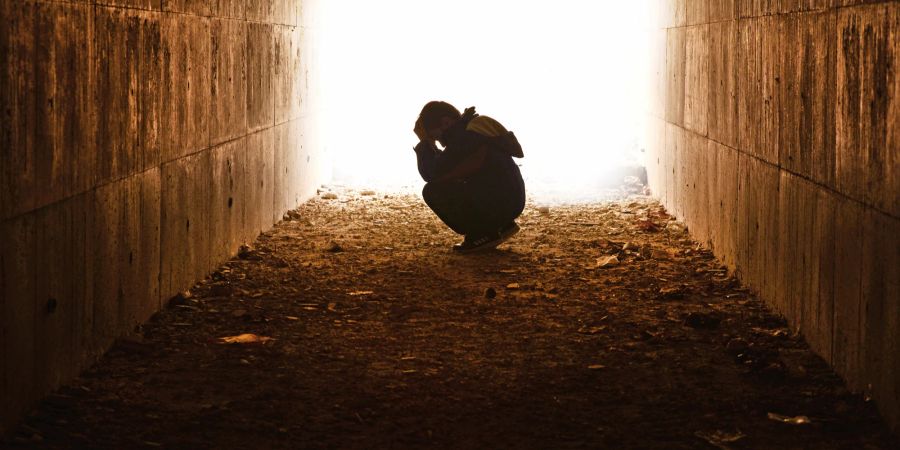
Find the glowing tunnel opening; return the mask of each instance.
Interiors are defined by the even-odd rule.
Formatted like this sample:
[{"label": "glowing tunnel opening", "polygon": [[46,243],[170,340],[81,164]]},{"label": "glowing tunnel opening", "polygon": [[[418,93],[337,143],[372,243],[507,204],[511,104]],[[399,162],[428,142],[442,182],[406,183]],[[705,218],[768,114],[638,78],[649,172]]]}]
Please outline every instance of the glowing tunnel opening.
[{"label": "glowing tunnel opening", "polygon": [[421,108],[428,100],[446,100],[461,109],[475,105],[479,113],[493,117],[517,134],[527,156],[519,161],[532,198],[543,193],[582,195],[607,182],[613,168],[625,165],[643,165],[642,151],[650,71],[646,2],[596,2],[581,0],[563,0],[554,2],[462,0],[443,2],[412,0],[343,0],[327,2],[321,17],[321,64],[325,113],[324,138],[333,159],[335,183],[372,188],[420,187],[423,183],[417,173],[412,147],[417,143],[411,129]]}]

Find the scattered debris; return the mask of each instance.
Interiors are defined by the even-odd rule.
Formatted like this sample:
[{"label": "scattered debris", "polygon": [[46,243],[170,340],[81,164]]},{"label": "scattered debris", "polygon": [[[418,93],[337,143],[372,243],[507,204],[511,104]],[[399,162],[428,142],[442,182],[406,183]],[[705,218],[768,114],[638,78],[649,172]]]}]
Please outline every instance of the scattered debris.
[{"label": "scattered debris", "polygon": [[173,308],[180,306],[188,306],[188,300],[192,298],[192,295],[190,291],[184,291],[177,294],[170,299],[168,303],[168,307]]},{"label": "scattered debris", "polygon": [[717,430],[712,432],[700,431],[695,432],[695,436],[699,437],[714,446],[723,450],[728,450],[732,449],[727,444],[732,444],[746,437],[746,435],[739,431],[733,432],[728,432],[720,430]]},{"label": "scattered debris", "polygon": [[219,338],[219,342],[225,344],[245,344],[264,343],[275,340],[270,337],[256,335],[256,334],[247,333],[238,335]]},{"label": "scattered debris", "polygon": [[652,257],[652,246],[649,244],[645,244],[640,247],[640,256],[645,259],[651,259]]},{"label": "scattered debris", "polygon": [[336,194],[329,192],[327,192],[321,195],[321,197],[322,199],[327,200],[333,200],[338,199],[338,196]]},{"label": "scattered debris", "polygon": [[697,329],[714,329],[719,327],[722,318],[713,313],[695,312],[690,312],[684,320],[684,324],[689,327]]},{"label": "scattered debris", "polygon": [[657,298],[665,300],[672,300],[681,299],[685,298],[686,290],[683,286],[671,286],[660,288]]},{"label": "scattered debris", "polygon": [[326,251],[332,253],[336,253],[343,252],[344,248],[338,243],[334,241],[331,241],[326,247]]},{"label": "scattered debris", "polygon": [[629,175],[623,178],[622,190],[627,194],[635,194],[640,193],[644,191],[644,186],[639,177]]},{"label": "scattered debris", "polygon": [[749,347],[749,343],[745,340],[741,338],[732,338],[726,345],[726,350],[730,353],[736,356],[747,350]]},{"label": "scattered debris", "polygon": [[376,192],[372,190],[364,190],[360,192],[361,197],[362,196],[372,196],[376,195]]},{"label": "scattered debris", "polygon": [[620,263],[620,261],[616,255],[612,255],[610,256],[602,257],[597,260],[597,267],[602,268],[618,266]]},{"label": "scattered debris", "polygon": [[238,252],[238,258],[245,260],[260,260],[262,259],[258,252],[247,245],[240,245]]},{"label": "scattered debris", "polygon": [[787,416],[775,413],[769,412],[767,415],[768,419],[779,422],[787,424],[796,425],[804,425],[811,424],[812,422],[809,417],[803,415],[795,416]]},{"label": "scattered debris", "polygon": [[506,289],[511,290],[517,290],[521,289],[521,287],[519,283],[509,283],[506,287]]},{"label": "scattered debris", "polygon": [[660,228],[656,223],[651,220],[643,219],[644,220],[639,220],[635,222],[635,226],[636,226],[638,230],[645,232],[650,233],[658,232]]},{"label": "scattered debris", "polygon": [[604,326],[594,326],[592,327],[583,327],[578,330],[578,333],[583,334],[594,335],[604,331],[608,327]]},{"label": "scattered debris", "polygon": [[[497,251],[459,259],[446,249],[459,240],[423,203],[418,193],[362,198],[356,190],[330,188],[341,200],[306,202],[292,219],[261,235],[239,258],[229,261],[185,295],[178,307],[160,311],[138,331],[142,342],[118,344],[74,383],[90,389],[41,407],[32,420],[48,448],[105,446],[127,448],[147,439],[174,448],[197,447],[195,426],[252,431],[255,447],[299,446],[330,448],[358,447],[375,436],[398,438],[411,447],[442,446],[460,417],[472,414],[471,404],[491,403],[485,415],[468,416],[486,425],[467,429],[470,447],[497,442],[496,430],[519,426],[523,406],[538,422],[524,422],[519,447],[556,448],[564,432],[574,447],[675,448],[893,448],[874,405],[842,388],[840,380],[778,317],[685,234],[646,233],[634,225],[644,220],[663,227],[670,219],[656,202],[635,196],[618,202],[552,206],[552,213],[542,215],[531,202],[519,221],[522,231]],[[808,413],[817,432],[797,437],[798,427],[765,419],[766,411]],[[234,447],[234,433],[204,435],[204,447]],[[439,439],[432,441],[420,425],[423,404]],[[616,256],[620,266],[597,270],[595,258]],[[637,399],[617,414],[608,414],[610,401]],[[230,297],[205,298],[226,285],[233,289]],[[348,252],[335,255],[324,251],[333,240]],[[650,432],[634,435],[635,425]]]},{"label": "scattered debris", "polygon": [[685,225],[680,223],[676,221],[670,221],[666,226],[666,230],[674,234],[683,234],[687,232],[687,229]]},{"label": "scattered debris", "polygon": [[548,206],[539,206],[538,208],[537,206],[537,211],[541,214],[545,215],[549,215],[550,213],[550,207]]},{"label": "scattered debris", "polygon": [[223,284],[213,284],[210,288],[210,297],[229,297],[233,295],[233,288],[231,285]]}]

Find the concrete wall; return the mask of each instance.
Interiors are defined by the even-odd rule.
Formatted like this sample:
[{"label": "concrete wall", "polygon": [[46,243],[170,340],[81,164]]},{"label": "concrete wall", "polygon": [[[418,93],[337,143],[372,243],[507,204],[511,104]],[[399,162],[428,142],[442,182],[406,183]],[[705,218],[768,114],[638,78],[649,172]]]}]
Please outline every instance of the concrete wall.
[{"label": "concrete wall", "polygon": [[651,106],[654,125],[650,137],[648,169],[651,186],[669,209],[688,224],[695,238],[708,244],[722,261],[805,336],[811,346],[843,376],[852,390],[870,393],[895,429],[900,425],[900,159],[900,1],[820,0],[743,1],[735,0],[653,0],[657,2],[655,103]]},{"label": "concrete wall", "polygon": [[40,397],[90,364],[116,337],[131,330],[159,309],[171,296],[193,284],[313,192],[321,180],[326,157],[313,131],[318,117],[314,88],[316,83],[314,0],[167,0],[38,1],[0,0],[0,257],[0,432],[28,410]]}]

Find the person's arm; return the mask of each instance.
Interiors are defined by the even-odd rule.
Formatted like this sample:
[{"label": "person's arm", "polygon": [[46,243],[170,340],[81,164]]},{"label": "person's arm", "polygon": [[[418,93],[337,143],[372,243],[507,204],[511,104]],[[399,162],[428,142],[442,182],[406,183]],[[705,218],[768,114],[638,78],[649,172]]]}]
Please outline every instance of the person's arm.
[{"label": "person's arm", "polygon": [[488,158],[489,145],[480,135],[467,131],[451,145],[437,158],[433,175],[437,180],[449,180],[469,177],[483,168]]},{"label": "person's arm", "polygon": [[417,120],[413,131],[421,141],[414,149],[416,153],[419,172],[425,182],[451,180],[466,177],[476,172],[483,167],[487,156],[488,146],[483,142],[477,139],[469,139],[464,143],[441,151],[427,135],[422,124]]},{"label": "person's arm", "polygon": [[437,159],[441,152],[435,145],[434,140],[430,139],[420,118],[416,121],[413,132],[419,138],[420,142],[414,148],[417,158],[417,164],[420,175],[425,182],[431,182],[434,178],[434,173],[437,162]]},{"label": "person's arm", "polygon": [[419,172],[425,182],[430,182],[435,179],[435,172],[438,157],[441,153],[434,143],[423,140],[417,145],[414,148],[417,158],[417,164]]},{"label": "person's arm", "polygon": [[488,147],[484,145],[480,145],[475,150],[456,158],[447,158],[452,155],[445,155],[436,162],[434,172],[431,174],[439,181],[450,180],[467,177],[481,169],[484,166],[488,151]]},{"label": "person's arm", "polygon": [[479,170],[484,164],[488,150],[486,146],[481,146],[472,152],[453,151],[440,151],[433,143],[426,141],[421,141],[414,149],[417,156],[417,163],[419,172],[425,182],[451,180],[465,177]]}]

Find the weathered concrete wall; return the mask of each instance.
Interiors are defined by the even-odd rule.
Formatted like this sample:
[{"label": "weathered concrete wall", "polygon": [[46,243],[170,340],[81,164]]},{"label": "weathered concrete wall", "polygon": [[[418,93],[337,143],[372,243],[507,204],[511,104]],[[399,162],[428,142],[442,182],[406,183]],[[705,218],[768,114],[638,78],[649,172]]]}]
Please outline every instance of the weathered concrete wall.
[{"label": "weathered concrete wall", "polygon": [[805,336],[811,346],[843,376],[852,390],[870,393],[894,428],[900,427],[900,1],[826,0],[741,1],[735,0],[654,0],[658,2],[655,91],[657,100],[651,107],[654,124],[649,141],[648,173],[653,190],[671,210],[687,223],[698,240],[705,241],[726,264]]},{"label": "weathered concrete wall", "polygon": [[194,283],[315,191],[322,178],[325,156],[314,132],[318,111],[312,93],[317,82],[313,16],[316,0],[164,0],[45,1],[0,0],[0,257],[0,431],[21,416],[40,397],[91,363],[116,337],[131,330],[160,308],[169,297]]}]

